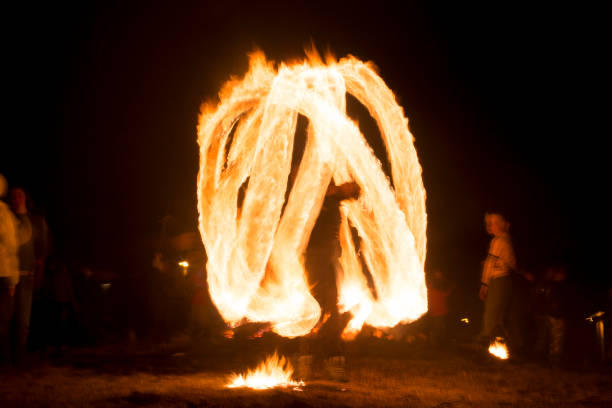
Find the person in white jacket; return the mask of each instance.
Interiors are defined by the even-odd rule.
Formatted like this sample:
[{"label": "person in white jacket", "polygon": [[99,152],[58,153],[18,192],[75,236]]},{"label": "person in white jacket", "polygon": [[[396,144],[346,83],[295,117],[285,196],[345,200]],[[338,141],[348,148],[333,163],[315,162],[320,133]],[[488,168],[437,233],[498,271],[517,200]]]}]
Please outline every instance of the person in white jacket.
[{"label": "person in white jacket", "polygon": [[10,362],[10,330],[15,289],[19,279],[18,248],[18,241],[15,217],[5,202],[1,200],[6,194],[8,185],[5,178],[0,173],[0,362]]}]

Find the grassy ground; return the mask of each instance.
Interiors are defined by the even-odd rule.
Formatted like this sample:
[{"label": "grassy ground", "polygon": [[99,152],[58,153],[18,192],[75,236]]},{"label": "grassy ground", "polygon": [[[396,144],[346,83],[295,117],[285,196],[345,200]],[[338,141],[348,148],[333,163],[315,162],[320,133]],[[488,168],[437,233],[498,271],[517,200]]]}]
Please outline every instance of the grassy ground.
[{"label": "grassy ground", "polygon": [[483,357],[467,347],[456,346],[440,351],[378,339],[350,345],[347,352],[347,383],[339,383],[321,379],[307,382],[301,389],[278,389],[261,391],[223,388],[231,372],[241,372],[255,365],[276,347],[282,354],[291,355],[297,351],[295,342],[235,339],[214,343],[201,343],[194,347],[178,343],[164,347],[148,347],[131,344],[72,350],[52,361],[40,362],[35,356],[27,368],[0,370],[0,407],[225,407],[240,406],[263,407],[293,406],[310,407],[378,406],[429,407],[612,407],[612,371],[609,366],[580,363],[571,366],[555,367],[540,363],[500,361]]}]

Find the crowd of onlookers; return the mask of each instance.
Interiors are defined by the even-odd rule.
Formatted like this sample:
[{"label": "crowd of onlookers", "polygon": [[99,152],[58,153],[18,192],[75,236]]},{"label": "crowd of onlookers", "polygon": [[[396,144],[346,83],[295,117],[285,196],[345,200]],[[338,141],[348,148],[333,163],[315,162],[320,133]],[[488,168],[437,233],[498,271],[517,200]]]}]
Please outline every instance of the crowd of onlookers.
[{"label": "crowd of onlookers", "polygon": [[91,319],[98,315],[91,310],[100,307],[99,298],[102,288],[92,279],[92,271],[76,261],[60,255],[55,247],[50,229],[43,215],[33,211],[26,189],[18,185],[12,185],[9,191],[6,179],[0,174],[0,198],[7,196],[7,202],[0,200],[0,364],[22,364],[29,351],[38,351],[43,355],[56,355],[71,344],[85,343],[88,336],[95,336],[93,328],[100,326]]},{"label": "crowd of onlookers", "polygon": [[[187,233],[169,228],[171,217],[162,219],[162,228],[146,260],[128,273],[117,273],[92,268],[73,257],[63,255],[54,245],[52,235],[44,216],[31,211],[26,190],[20,186],[9,186],[0,174],[0,235],[0,364],[20,364],[27,355],[45,358],[60,355],[68,348],[117,341],[146,342],[153,346],[167,343],[177,336],[189,337],[194,342],[224,334],[227,328],[213,305],[208,293],[205,269],[205,252],[196,232]],[[480,295],[485,310],[480,316],[458,311],[458,282],[453,282],[442,268],[433,268],[427,275],[428,313],[408,328],[399,329],[386,337],[411,342],[416,341],[432,349],[447,348],[453,343],[475,337],[466,328],[482,327],[476,342],[485,349],[495,338],[501,337],[507,343],[511,356],[557,362],[569,359],[572,355],[589,356],[595,360],[610,360],[609,321],[612,291],[604,288],[600,299],[587,299],[572,280],[569,268],[562,263],[551,264],[537,273],[523,271],[517,264],[509,234],[509,223],[501,214],[493,213],[486,216],[487,231],[493,236],[482,269]],[[363,330],[378,337],[383,332]]]},{"label": "crowd of onlookers", "polygon": [[62,355],[69,347],[94,345],[107,342],[135,341],[162,344],[179,335],[188,335],[194,339],[206,337],[214,331],[221,334],[223,324],[209,299],[206,284],[203,251],[198,237],[194,233],[182,234],[167,230],[167,221],[152,249],[153,254],[148,260],[149,268],[143,260],[139,268],[121,273],[90,267],[57,246],[44,216],[34,211],[25,188],[15,185],[9,186],[5,178],[0,174],[0,365],[20,365],[27,359],[51,358]]},{"label": "crowd of onlookers", "polygon": [[[492,237],[482,268],[480,295],[484,308],[480,324],[475,325],[482,328],[476,337],[476,342],[481,349],[485,350],[499,338],[508,347],[511,358],[546,361],[553,363],[584,361],[608,361],[612,359],[612,346],[609,321],[612,304],[612,288],[606,287],[588,290],[571,278],[568,266],[563,261],[552,262],[536,271],[526,271],[518,266],[509,232],[510,223],[500,213],[490,213],[485,216],[487,231]],[[461,336],[462,330],[480,319],[480,316],[453,313],[451,302],[455,286],[439,268],[434,268],[427,278],[429,309],[424,321],[424,333],[429,343],[435,346],[448,345],[450,340]]]}]

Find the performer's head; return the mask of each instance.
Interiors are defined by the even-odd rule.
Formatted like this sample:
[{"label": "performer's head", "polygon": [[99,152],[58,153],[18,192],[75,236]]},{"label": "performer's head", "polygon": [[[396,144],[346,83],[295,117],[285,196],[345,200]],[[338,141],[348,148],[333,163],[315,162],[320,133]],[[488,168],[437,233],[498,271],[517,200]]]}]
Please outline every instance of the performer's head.
[{"label": "performer's head", "polygon": [[485,213],[485,220],[487,232],[492,235],[497,236],[501,235],[508,232],[510,225],[503,215],[499,213],[495,212]]}]

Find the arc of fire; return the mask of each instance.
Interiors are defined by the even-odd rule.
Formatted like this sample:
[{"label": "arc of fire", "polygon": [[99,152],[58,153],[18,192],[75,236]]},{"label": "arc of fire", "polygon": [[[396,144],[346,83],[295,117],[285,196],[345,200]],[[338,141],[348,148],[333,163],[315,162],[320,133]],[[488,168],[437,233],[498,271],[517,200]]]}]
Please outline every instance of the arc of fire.
[{"label": "arc of fire", "polygon": [[[236,325],[243,320],[272,323],[274,332],[291,338],[309,333],[320,318],[320,308],[310,292],[304,268],[304,252],[324,199],[325,192],[332,178],[337,184],[353,180],[362,188],[359,198],[342,202],[340,236],[342,270],[337,276],[340,311],[350,311],[353,317],[345,334],[349,336],[359,331],[364,323],[379,327],[389,327],[418,318],[427,308],[424,268],[426,248],[426,223],[425,196],[420,167],[406,119],[393,94],[370,65],[350,57],[324,64],[315,58],[289,66],[283,65],[276,71],[260,52],[251,55],[249,72],[240,80],[231,80],[222,88],[219,105],[204,105],[199,124],[200,164],[198,183],[199,228],[208,255],[207,272],[211,298],[226,321]],[[357,98],[376,120],[387,149],[395,192],[357,125],[345,114],[346,92]],[[283,212],[298,113],[310,120],[305,149],[294,183]],[[377,296],[369,288],[350,233],[349,221],[361,238],[361,251],[371,275]],[[241,207],[237,204],[241,188],[245,192]]]}]

